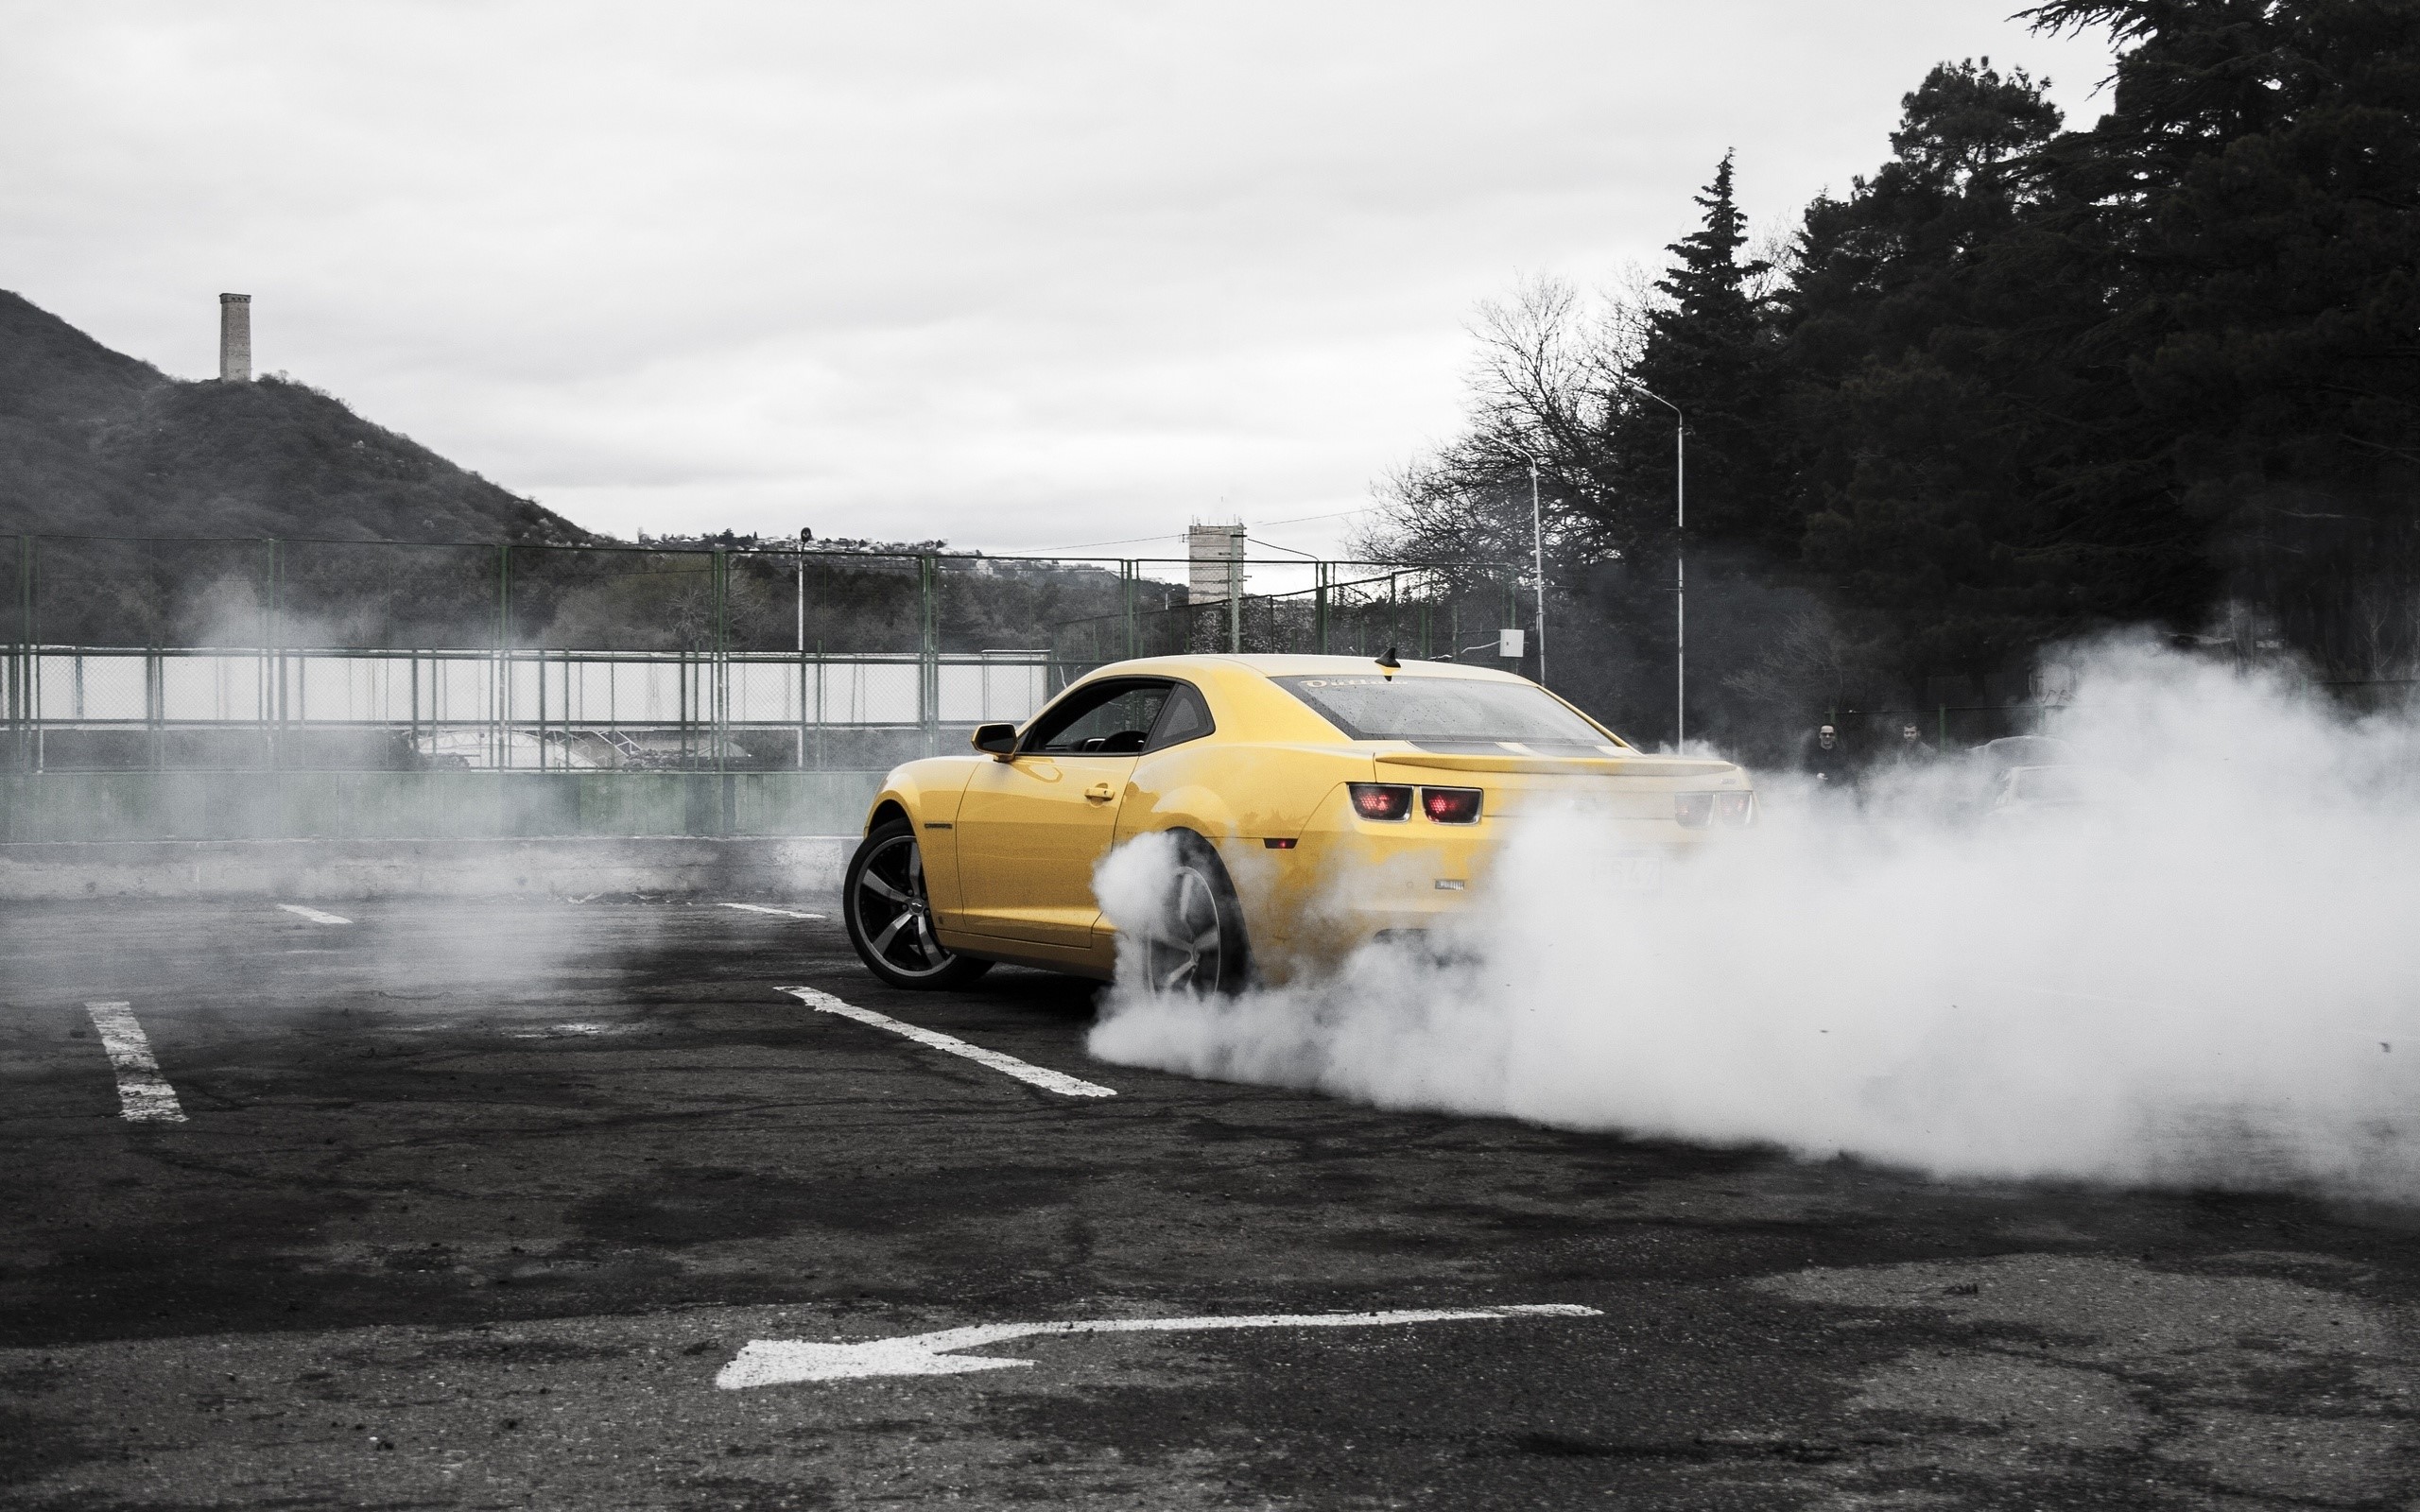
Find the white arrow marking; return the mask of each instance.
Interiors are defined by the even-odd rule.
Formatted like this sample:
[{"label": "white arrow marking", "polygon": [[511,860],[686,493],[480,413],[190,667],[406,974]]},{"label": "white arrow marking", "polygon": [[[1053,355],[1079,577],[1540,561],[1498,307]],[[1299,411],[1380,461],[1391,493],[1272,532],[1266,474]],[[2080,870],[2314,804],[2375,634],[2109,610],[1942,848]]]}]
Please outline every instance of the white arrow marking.
[{"label": "white arrow marking", "polygon": [[87,1002],[85,1005],[115,1073],[123,1118],[129,1122],[181,1123],[188,1121],[173,1090],[164,1080],[144,1032],[126,1001]]},{"label": "white arrow marking", "polygon": [[982,1325],[861,1343],[818,1343],[791,1340],[752,1340],[717,1375],[717,1386],[733,1390],[781,1383],[884,1376],[952,1374],[1033,1366],[1030,1359],[958,1354],[949,1352],[1028,1336],[1100,1332],[1181,1332],[1253,1329],[1367,1327],[1534,1316],[1599,1316],[1600,1310],[1579,1304],[1523,1304],[1477,1309],[1082,1320]]},{"label": "white arrow marking", "polygon": [[801,920],[825,920],[827,916],[820,913],[804,912],[743,902],[724,902],[719,905],[728,908],[781,917]]},{"label": "white arrow marking", "polygon": [[299,916],[316,923],[334,925],[346,925],[354,922],[351,919],[302,905],[287,903],[282,903],[275,906],[283,910]]},{"label": "white arrow marking", "polygon": [[963,1057],[1008,1075],[1062,1095],[1080,1097],[1114,1097],[1115,1090],[1028,1063],[1005,1054],[980,1047],[940,1032],[917,1026],[850,1004],[812,988],[793,987],[778,989],[795,996],[819,1011],[831,1013],[899,1035],[934,1049]]}]

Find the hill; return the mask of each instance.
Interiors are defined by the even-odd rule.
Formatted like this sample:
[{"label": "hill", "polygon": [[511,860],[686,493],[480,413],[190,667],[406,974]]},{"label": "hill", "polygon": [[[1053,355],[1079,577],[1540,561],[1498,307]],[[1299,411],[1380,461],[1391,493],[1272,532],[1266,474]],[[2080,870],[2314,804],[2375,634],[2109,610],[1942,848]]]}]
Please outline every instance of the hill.
[{"label": "hill", "polygon": [[245,383],[179,381],[102,344],[14,293],[0,290],[0,532],[122,536],[484,541],[562,545],[598,539],[561,517],[355,414],[340,401],[304,385],[271,377]]},{"label": "hill", "polygon": [[[912,652],[923,644],[928,615],[939,644],[950,650],[1057,644],[1063,626],[1122,628],[1125,605],[1154,613],[1182,599],[1169,584],[1128,584],[1097,566],[966,561],[952,567],[934,605],[922,601],[923,568],[899,553],[942,553],[944,542],[824,541],[803,562],[794,542],[733,534],[641,538],[642,551],[594,534],[364,419],[330,395],[288,380],[181,382],[98,342],[15,294],[0,290],[0,634],[53,644],[485,647],[499,644],[634,650],[786,649],[799,640],[835,650]],[[9,535],[45,536],[22,558]],[[363,549],[367,541],[417,543],[413,549]],[[600,552],[537,548],[614,545]],[[810,605],[797,602],[803,570]]]}]

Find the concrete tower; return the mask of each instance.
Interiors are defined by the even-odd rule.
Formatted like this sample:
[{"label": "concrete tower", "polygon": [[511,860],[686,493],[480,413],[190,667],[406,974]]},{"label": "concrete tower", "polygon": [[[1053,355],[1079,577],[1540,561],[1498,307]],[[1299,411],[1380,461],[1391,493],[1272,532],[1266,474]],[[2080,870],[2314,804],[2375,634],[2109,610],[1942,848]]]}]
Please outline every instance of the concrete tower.
[{"label": "concrete tower", "polygon": [[251,295],[223,292],[219,297],[221,304],[220,356],[220,380],[232,382],[246,382],[251,379],[251,345],[250,322]]},{"label": "concrete tower", "polygon": [[1191,617],[1187,648],[1213,652],[1221,648],[1239,653],[1242,648],[1242,589],[1245,540],[1244,524],[1205,524],[1195,523],[1188,531],[1189,574],[1187,602],[1191,607],[1223,606],[1224,612]]},{"label": "concrete tower", "polygon": [[1239,593],[1245,541],[1243,524],[1204,524],[1196,523],[1188,530],[1188,602],[1194,605],[1222,603]]}]

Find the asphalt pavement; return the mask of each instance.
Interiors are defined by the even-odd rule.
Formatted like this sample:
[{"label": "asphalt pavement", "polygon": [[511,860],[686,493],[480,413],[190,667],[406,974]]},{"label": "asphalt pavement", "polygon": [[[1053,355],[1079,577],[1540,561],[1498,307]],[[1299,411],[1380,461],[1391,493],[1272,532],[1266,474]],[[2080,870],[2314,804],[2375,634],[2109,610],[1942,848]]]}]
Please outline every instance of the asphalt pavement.
[{"label": "asphalt pavement", "polygon": [[297,913],[267,901],[13,905],[0,922],[0,1506],[83,1511],[195,1507],[572,1508],[2358,1507],[2420,1505],[2420,1256],[2413,1213],[2273,1196],[1945,1184],[1874,1167],[1373,1109],[1288,1091],[1201,1082],[1089,1059],[1090,986],[1006,969],[959,994],[895,993],[858,968],[835,922],[700,902],[320,904]]}]

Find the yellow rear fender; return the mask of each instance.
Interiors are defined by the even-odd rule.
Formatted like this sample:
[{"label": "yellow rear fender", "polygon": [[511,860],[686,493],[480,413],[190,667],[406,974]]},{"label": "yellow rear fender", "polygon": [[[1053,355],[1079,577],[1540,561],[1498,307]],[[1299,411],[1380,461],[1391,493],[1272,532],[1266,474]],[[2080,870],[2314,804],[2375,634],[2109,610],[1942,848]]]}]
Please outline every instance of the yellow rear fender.
[{"label": "yellow rear fender", "polygon": [[1238,837],[1257,839],[1298,835],[1319,806],[1344,782],[1368,780],[1374,767],[1370,755],[1348,747],[1229,743],[1215,739],[1171,748],[1144,759],[1133,775],[1119,827],[1121,836],[1184,823],[1212,838]]},{"label": "yellow rear fender", "polygon": [[1148,806],[1122,811],[1118,827],[1120,841],[1138,834],[1187,829],[1214,842],[1231,838],[1243,833],[1232,806],[1220,794],[1205,785],[1193,783],[1157,794],[1132,793],[1129,802],[1149,799]]}]

